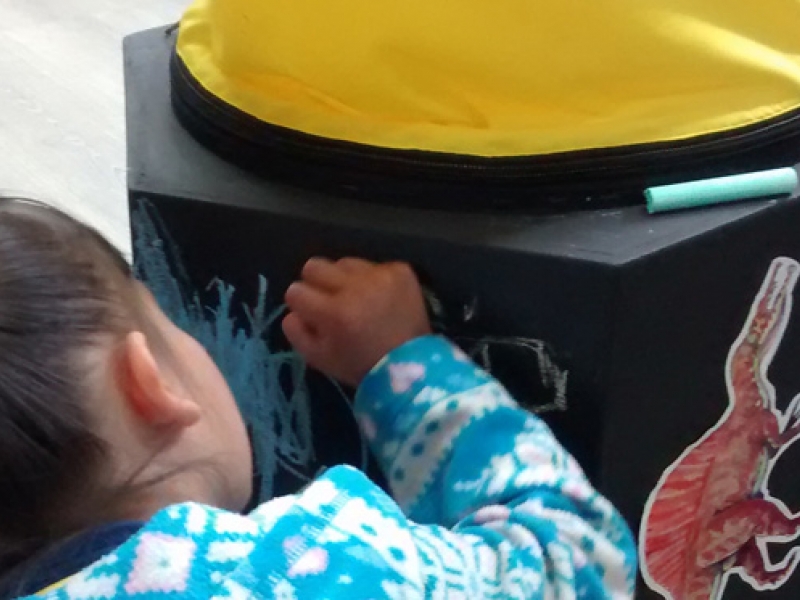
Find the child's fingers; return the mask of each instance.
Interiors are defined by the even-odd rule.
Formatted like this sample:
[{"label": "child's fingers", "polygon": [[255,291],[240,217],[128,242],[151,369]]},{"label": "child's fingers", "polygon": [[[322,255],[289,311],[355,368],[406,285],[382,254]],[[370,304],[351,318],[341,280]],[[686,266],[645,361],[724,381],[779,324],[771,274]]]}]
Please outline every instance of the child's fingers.
[{"label": "child's fingers", "polygon": [[296,313],[302,319],[313,324],[324,320],[328,314],[328,309],[330,305],[330,297],[325,293],[303,282],[295,282],[287,290],[285,297],[286,303],[291,311]]},{"label": "child's fingers", "polygon": [[348,257],[337,260],[336,264],[340,269],[350,275],[355,274],[362,273],[371,269],[376,266],[374,264],[362,259]]},{"label": "child's fingers", "polygon": [[341,268],[329,260],[321,258],[313,258],[308,260],[303,268],[301,275],[304,282],[329,292],[335,292],[342,288],[346,281],[346,275]]},{"label": "child's fingers", "polygon": [[309,329],[298,315],[294,313],[290,313],[283,319],[282,326],[284,334],[291,345],[300,355],[310,362],[316,353],[318,344],[314,333]]}]

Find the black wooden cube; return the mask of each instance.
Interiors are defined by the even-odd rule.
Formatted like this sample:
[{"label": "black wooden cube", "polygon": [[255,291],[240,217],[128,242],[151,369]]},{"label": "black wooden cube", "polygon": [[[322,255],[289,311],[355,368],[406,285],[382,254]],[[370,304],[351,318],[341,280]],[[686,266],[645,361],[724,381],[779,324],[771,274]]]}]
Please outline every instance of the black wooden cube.
[{"label": "black wooden cube", "polygon": [[362,464],[364,450],[347,403],[333,384],[321,377],[307,377],[301,364],[287,353],[268,316],[308,256],[358,255],[375,260],[402,259],[417,268],[434,297],[431,308],[441,308],[442,327],[506,384],[523,405],[542,414],[601,491],[615,501],[633,528],[644,534],[643,515],[647,506],[649,530],[640,540],[649,584],[640,583],[639,598],[800,598],[800,574],[790,577],[797,555],[789,542],[800,532],[800,478],[793,475],[800,448],[791,447],[797,417],[793,397],[800,389],[800,315],[791,315],[791,293],[800,265],[800,204],[792,200],[746,203],[650,217],[642,206],[551,214],[516,212],[445,212],[355,201],[280,185],[239,170],[205,149],[181,128],[171,111],[168,62],[175,39],[160,29],[137,34],[125,40],[129,165],[129,191],[136,266],[172,317],[202,339],[221,365],[251,423],[266,494],[292,492],[319,468],[343,461]]}]

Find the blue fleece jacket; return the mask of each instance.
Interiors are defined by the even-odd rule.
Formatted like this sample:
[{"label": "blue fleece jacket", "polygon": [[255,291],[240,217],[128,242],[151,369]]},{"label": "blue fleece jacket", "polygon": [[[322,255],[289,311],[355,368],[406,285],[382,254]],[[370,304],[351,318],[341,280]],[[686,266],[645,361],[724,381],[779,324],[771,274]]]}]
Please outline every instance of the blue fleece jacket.
[{"label": "blue fleece jacket", "polygon": [[390,481],[391,498],[354,468],[338,467],[327,471],[299,494],[271,500],[245,517],[198,504],[175,505],[162,510],[114,551],[35,597],[57,600],[135,599],[139,600],[358,599],[620,599],[633,597],[637,558],[630,530],[611,504],[593,489],[575,461],[562,449],[542,420],[519,408],[497,381],[476,367],[463,353],[441,338],[425,336],[396,349],[371,371],[358,391],[355,406],[361,427]]}]

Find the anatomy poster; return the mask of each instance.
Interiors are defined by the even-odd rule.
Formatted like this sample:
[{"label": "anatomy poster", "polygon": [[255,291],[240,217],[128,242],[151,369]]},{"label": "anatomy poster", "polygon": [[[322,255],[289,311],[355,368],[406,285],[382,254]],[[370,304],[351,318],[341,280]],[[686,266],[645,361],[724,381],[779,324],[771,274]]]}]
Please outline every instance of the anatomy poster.
[{"label": "anatomy poster", "polygon": [[643,577],[646,585],[668,600],[721,600],[730,579],[737,577],[757,591],[775,590],[786,583],[793,574],[800,559],[800,547],[791,548],[780,562],[771,562],[769,546],[793,542],[800,534],[800,515],[792,514],[784,503],[770,494],[769,478],[773,466],[782,454],[800,435],[800,394],[784,412],[777,409],[775,389],[768,379],[769,366],[782,341],[792,309],[792,295],[800,273],[800,263],[788,258],[777,258],[771,264],[740,334],[731,348],[724,368],[729,404],[719,421],[700,439],[684,451],[663,474],[646,505],[640,533],[640,556]]}]

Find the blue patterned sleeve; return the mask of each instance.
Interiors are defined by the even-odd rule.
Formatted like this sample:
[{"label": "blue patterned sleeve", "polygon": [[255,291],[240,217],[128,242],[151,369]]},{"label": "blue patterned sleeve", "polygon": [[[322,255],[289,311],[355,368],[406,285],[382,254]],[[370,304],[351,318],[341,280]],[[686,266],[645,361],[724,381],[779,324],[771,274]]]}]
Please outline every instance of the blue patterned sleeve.
[{"label": "blue patterned sleeve", "polygon": [[451,591],[478,598],[632,598],[636,569],[636,554],[633,539],[625,522],[608,501],[594,490],[572,457],[567,454],[541,420],[518,407],[501,385],[445,339],[431,336],[417,339],[395,350],[369,373],[356,395],[356,410],[363,430],[389,480],[394,499],[412,522],[412,535],[419,552],[426,589],[439,598]]}]

